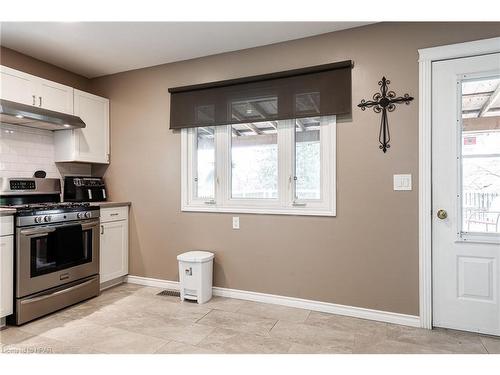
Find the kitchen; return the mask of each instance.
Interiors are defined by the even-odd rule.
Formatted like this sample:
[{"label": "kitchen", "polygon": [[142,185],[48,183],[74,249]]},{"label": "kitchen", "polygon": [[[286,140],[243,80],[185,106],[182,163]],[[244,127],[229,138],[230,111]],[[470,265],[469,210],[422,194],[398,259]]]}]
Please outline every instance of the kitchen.
[{"label": "kitchen", "polygon": [[[1,145],[3,166],[2,171],[0,200],[2,220],[2,244],[7,250],[2,251],[2,294],[1,317],[3,326],[8,315],[14,324],[21,324],[94,296],[102,289],[123,281],[128,272],[128,213],[130,202],[113,202],[108,200],[104,180],[90,175],[92,163],[107,165],[110,159],[109,144],[109,100],[77,89],[1,65],[0,69],[2,88],[1,108],[2,132]],[[64,255],[64,249],[73,249],[71,254]],[[17,259],[15,271],[13,259]]]},{"label": "kitchen", "polygon": [[[303,354],[329,354],[312,358],[336,361],[339,354],[386,354],[389,362],[398,354],[500,354],[500,211],[500,155],[500,30],[498,22],[134,22],[0,22],[0,360],[23,362],[24,353],[71,354],[64,360],[129,360],[112,354],[139,354],[155,356],[130,356],[138,361],[177,361],[185,372],[191,358],[211,361],[218,354],[287,354],[285,361]],[[162,356],[170,354],[211,355],[202,357]],[[431,124],[463,124],[432,128]]]}]

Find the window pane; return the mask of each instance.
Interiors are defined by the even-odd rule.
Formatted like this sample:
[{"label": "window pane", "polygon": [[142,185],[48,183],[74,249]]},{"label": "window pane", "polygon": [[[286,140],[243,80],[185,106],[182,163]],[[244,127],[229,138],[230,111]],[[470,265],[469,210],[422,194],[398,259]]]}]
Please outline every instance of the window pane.
[{"label": "window pane", "polygon": [[320,92],[309,92],[307,93],[300,93],[295,95],[295,114],[302,116],[316,116],[320,114]]},{"label": "window pane", "polygon": [[276,199],[278,196],[278,156],[277,133],[277,122],[263,122],[261,123],[238,124],[231,126],[232,136],[231,153],[232,191],[231,198],[245,198]]},{"label": "window pane", "polygon": [[196,164],[194,180],[194,194],[196,198],[213,199],[214,197],[214,186],[215,188],[214,180],[215,168],[214,127],[201,127],[196,129]]},{"label": "window pane", "polygon": [[243,121],[253,122],[258,121],[263,121],[263,119],[268,119],[275,118],[278,113],[278,98],[275,96],[264,97],[255,98],[244,100],[233,101],[231,104],[231,116],[232,120],[240,122]]},{"label": "window pane", "polygon": [[295,193],[296,199],[321,199],[321,168],[320,145],[320,117],[297,119],[295,130]]},{"label": "window pane", "polygon": [[463,232],[490,233],[500,233],[500,96],[495,100],[490,100],[493,93],[497,90],[500,83],[500,77],[496,76],[488,79],[470,80],[462,83],[462,220],[462,228]]}]

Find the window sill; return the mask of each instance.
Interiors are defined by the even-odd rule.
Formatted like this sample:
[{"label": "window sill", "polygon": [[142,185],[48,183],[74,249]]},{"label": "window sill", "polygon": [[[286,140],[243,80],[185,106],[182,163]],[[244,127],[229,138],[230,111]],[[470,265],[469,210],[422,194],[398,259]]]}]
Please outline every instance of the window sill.
[{"label": "window sill", "polygon": [[182,212],[195,212],[218,213],[235,213],[250,214],[273,215],[281,215],[304,216],[312,216],[335,217],[336,215],[335,211],[333,210],[304,209],[304,207],[296,208],[295,206],[288,209],[282,208],[259,208],[237,207],[218,207],[210,206],[206,207],[198,206],[183,206],[181,209]]}]

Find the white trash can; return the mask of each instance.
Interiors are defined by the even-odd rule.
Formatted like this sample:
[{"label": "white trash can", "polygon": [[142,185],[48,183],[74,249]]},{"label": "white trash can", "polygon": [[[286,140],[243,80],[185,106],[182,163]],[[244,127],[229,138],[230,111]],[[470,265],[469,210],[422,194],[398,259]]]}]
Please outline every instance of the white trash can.
[{"label": "white trash can", "polygon": [[205,251],[191,251],[176,256],[179,263],[180,295],[181,300],[195,300],[200,304],[204,303],[210,300],[212,296],[213,260],[215,254]]}]

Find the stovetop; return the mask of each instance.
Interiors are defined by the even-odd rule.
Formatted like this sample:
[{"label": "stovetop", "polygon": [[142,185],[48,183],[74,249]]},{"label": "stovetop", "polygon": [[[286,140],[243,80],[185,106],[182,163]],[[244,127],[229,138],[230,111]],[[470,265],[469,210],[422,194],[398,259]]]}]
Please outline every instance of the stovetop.
[{"label": "stovetop", "polygon": [[82,213],[90,211],[99,210],[99,207],[95,206],[92,206],[88,203],[34,203],[36,204],[19,205],[10,207],[16,209],[16,216],[29,216],[48,215],[64,213],[69,213],[73,212]]},{"label": "stovetop", "polygon": [[41,210],[45,211],[52,210],[68,210],[66,209],[76,210],[85,208],[90,207],[90,203],[86,202],[78,203],[80,202],[62,202],[54,203],[38,203],[24,204],[9,206],[19,211],[36,211]]},{"label": "stovetop", "polygon": [[8,206],[16,209],[15,218],[16,226],[44,225],[60,223],[72,221],[79,221],[83,220],[96,219],[100,217],[99,206],[93,206],[88,203],[81,203],[66,202],[62,203],[33,203],[31,204]]}]

